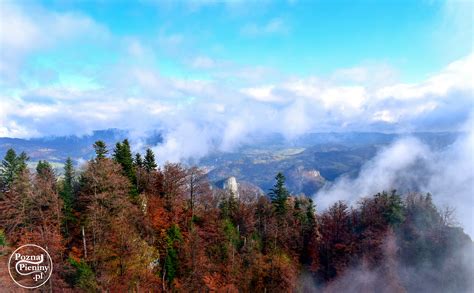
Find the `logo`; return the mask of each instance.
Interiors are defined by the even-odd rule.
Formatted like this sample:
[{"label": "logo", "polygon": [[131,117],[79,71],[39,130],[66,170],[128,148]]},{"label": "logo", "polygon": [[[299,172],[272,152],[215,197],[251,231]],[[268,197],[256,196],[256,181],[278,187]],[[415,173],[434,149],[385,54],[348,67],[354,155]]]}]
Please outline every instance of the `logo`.
[{"label": "logo", "polygon": [[28,289],[32,289],[37,288],[45,284],[51,276],[53,268],[52,260],[48,252],[43,248],[37,245],[31,244],[26,244],[16,249],[9,258],[8,265],[9,273],[14,282],[19,286]]}]

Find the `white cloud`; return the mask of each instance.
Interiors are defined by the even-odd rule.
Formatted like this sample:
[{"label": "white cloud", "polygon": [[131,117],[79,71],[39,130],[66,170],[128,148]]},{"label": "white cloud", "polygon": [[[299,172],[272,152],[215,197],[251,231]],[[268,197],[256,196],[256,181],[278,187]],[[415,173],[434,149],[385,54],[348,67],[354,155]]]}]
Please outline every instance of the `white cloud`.
[{"label": "white cloud", "polygon": [[441,60],[457,58],[463,54],[468,50],[472,50],[474,46],[474,28],[473,24],[474,10],[474,2],[469,0],[447,0],[440,3],[436,2],[435,5],[440,4],[442,7],[440,13],[441,20],[433,30],[431,37],[432,39],[432,50],[438,53]]},{"label": "white cloud", "polygon": [[429,149],[419,141],[413,138],[406,138],[398,141],[382,150],[370,161],[363,166],[358,177],[355,180],[348,177],[341,177],[334,185],[328,186],[318,192],[315,196],[322,208],[326,208],[331,204],[338,200],[343,200],[353,204],[359,199],[363,197],[372,195],[383,190],[388,191],[397,187],[395,185],[398,178],[403,173],[415,168],[418,160],[429,154]]},{"label": "white cloud", "polygon": [[179,125],[175,126],[172,131],[165,134],[165,143],[155,147],[154,150],[158,155],[158,161],[161,163],[168,161],[176,162],[184,158],[198,158],[206,155],[212,144],[210,140],[213,136],[205,129],[207,128],[199,127],[192,122],[184,121],[179,123]]},{"label": "white cloud", "polygon": [[303,134],[311,131],[314,122],[314,117],[310,117],[307,112],[307,108],[305,103],[301,100],[297,100],[292,104],[290,105],[281,112],[283,113],[279,113],[278,116],[283,116],[281,120],[279,125],[281,129],[280,132],[284,134],[287,138],[291,139]]},{"label": "white cloud", "polygon": [[267,102],[282,102],[286,100],[282,97],[274,95],[272,91],[276,87],[273,85],[264,85],[262,86],[252,87],[248,88],[244,88],[240,91],[244,94],[258,101]]},{"label": "white cloud", "polygon": [[199,69],[211,69],[213,68],[217,65],[216,61],[211,58],[204,56],[198,56],[191,62],[191,66],[194,68]]},{"label": "white cloud", "polygon": [[339,69],[333,73],[332,78],[335,82],[351,83],[359,85],[365,85],[370,88],[374,88],[386,86],[392,84],[396,82],[398,78],[398,72],[388,64],[384,63],[366,62],[359,66],[352,67]]},{"label": "white cloud", "polygon": [[378,111],[373,114],[372,119],[375,121],[380,121],[389,123],[393,123],[397,121],[398,120],[391,111],[387,110],[380,110],[382,111]]},{"label": "white cloud", "polygon": [[282,18],[274,18],[264,24],[258,25],[260,24],[250,23],[241,28],[241,34],[244,36],[253,37],[265,35],[270,35],[287,34],[289,31],[289,27]]},{"label": "white cloud", "polygon": [[[81,89],[65,85],[20,89],[13,93],[3,93],[1,114],[2,136],[26,137],[45,135],[84,134],[96,129],[121,128],[144,134],[157,128],[164,130],[165,145],[159,148],[164,152],[162,159],[175,160],[200,157],[213,150],[231,150],[246,142],[253,134],[278,132],[290,139],[307,132],[345,130],[370,131],[402,131],[457,130],[472,108],[472,93],[467,82],[471,56],[452,64],[426,81],[411,86],[419,94],[417,98],[403,98],[405,91],[395,91],[403,85],[386,86],[374,89],[360,85],[345,85],[328,78],[291,78],[273,83],[262,83],[253,81],[251,86],[215,81],[164,77],[157,71],[148,67],[117,65],[108,70],[102,87]],[[445,81],[449,89],[439,92],[439,80]],[[46,104],[39,103],[39,99],[29,97],[45,97]],[[390,95],[379,93],[391,91]]]},{"label": "white cloud", "polygon": [[442,71],[432,76],[425,81],[417,84],[398,84],[381,88],[376,94],[376,98],[383,99],[389,97],[397,99],[421,99],[427,96],[437,96],[440,98],[445,98],[449,91],[454,89],[457,90],[473,91],[474,87],[474,53],[472,53],[465,58],[456,61],[450,64]]},{"label": "white cloud", "polygon": [[34,5],[20,6],[7,2],[1,3],[0,32],[0,79],[2,83],[7,82],[14,82],[17,80],[19,67],[26,55],[43,48],[55,46],[55,44],[67,42],[81,37],[83,41],[87,39],[101,40],[109,37],[108,31],[89,17],[80,14],[72,13],[59,13],[48,11],[40,7]]},{"label": "white cloud", "polygon": [[0,43],[3,48],[9,48],[17,50],[28,50],[32,47],[38,44],[34,41],[39,41],[41,36],[41,32],[32,20],[22,13],[22,11],[17,7],[4,3],[2,6],[2,17],[0,21]]},{"label": "white cloud", "polygon": [[168,33],[164,31],[161,31],[158,36],[157,40],[159,45],[164,47],[169,50],[174,50],[178,47],[184,43],[184,36],[178,33]]},{"label": "white cloud", "polygon": [[406,192],[414,191],[429,192],[433,194],[435,202],[442,206],[448,206],[456,208],[456,216],[470,236],[474,235],[474,219],[473,214],[474,200],[472,196],[474,192],[474,131],[473,127],[474,119],[467,121],[469,132],[460,136],[457,141],[446,149],[440,150],[433,150],[415,138],[404,138],[383,149],[370,161],[363,166],[357,178],[342,177],[333,184],[325,187],[316,194],[315,198],[321,208],[325,208],[338,200],[343,200],[352,204],[356,203],[360,198],[370,196],[384,190],[388,191],[396,189]]},{"label": "white cloud", "polygon": [[250,133],[253,129],[248,127],[249,125],[256,125],[250,121],[245,119],[246,118],[254,122],[254,117],[234,117],[228,121],[223,131],[222,142],[220,146],[220,150],[225,151],[231,151],[243,141],[244,137]]},{"label": "white cloud", "polygon": [[324,90],[321,94],[320,99],[323,104],[326,108],[339,108],[340,112],[351,111],[361,108],[367,98],[366,92],[364,88],[360,86],[349,86],[351,87],[343,86],[339,86],[337,87],[332,87]]}]

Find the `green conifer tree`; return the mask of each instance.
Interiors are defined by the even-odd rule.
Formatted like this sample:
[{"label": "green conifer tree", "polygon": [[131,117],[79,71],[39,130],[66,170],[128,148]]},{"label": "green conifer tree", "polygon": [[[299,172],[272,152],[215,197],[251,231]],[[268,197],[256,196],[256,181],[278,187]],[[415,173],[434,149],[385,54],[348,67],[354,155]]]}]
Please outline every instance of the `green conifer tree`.
[{"label": "green conifer tree", "polygon": [[74,168],[72,160],[69,156],[65,162],[64,171],[64,179],[62,183],[62,188],[60,193],[61,199],[62,197],[64,203],[63,207],[64,211],[64,223],[66,231],[68,230],[69,222],[74,219],[73,213],[74,197]]},{"label": "green conifer tree", "polygon": [[0,168],[0,180],[2,189],[8,189],[21,172],[27,168],[27,164],[26,163],[29,158],[24,151],[18,157],[13,149],[9,149],[1,163]]},{"label": "green conifer tree", "polygon": [[155,156],[152,150],[151,149],[147,149],[146,152],[144,164],[145,168],[147,172],[151,172],[153,169],[154,171],[157,166],[157,165],[155,161]]},{"label": "green conifer tree", "polygon": [[101,159],[105,158],[105,157],[108,152],[105,142],[101,140],[97,140],[93,145],[94,150],[95,148],[96,158],[97,159]]},{"label": "green conifer tree", "polygon": [[134,161],[132,157],[132,153],[128,139],[124,139],[122,143],[118,142],[117,141],[113,156],[114,160],[122,166],[122,171],[125,176],[130,180],[131,186],[130,195],[134,196],[138,195],[137,182],[136,178],[136,174],[134,166]]},{"label": "green conifer tree", "polygon": [[36,172],[38,176],[49,176],[53,174],[54,174],[53,168],[52,167],[50,163],[45,160],[44,161],[40,160],[39,160],[36,167]]},{"label": "green conifer tree", "polygon": [[275,208],[276,213],[281,215],[286,213],[287,207],[286,205],[289,194],[289,193],[285,186],[285,176],[280,172],[275,176],[276,182],[272,189],[270,189],[269,195]]},{"label": "green conifer tree", "polygon": [[144,167],[143,166],[143,160],[140,153],[136,153],[135,156],[134,163],[135,167],[140,168]]}]

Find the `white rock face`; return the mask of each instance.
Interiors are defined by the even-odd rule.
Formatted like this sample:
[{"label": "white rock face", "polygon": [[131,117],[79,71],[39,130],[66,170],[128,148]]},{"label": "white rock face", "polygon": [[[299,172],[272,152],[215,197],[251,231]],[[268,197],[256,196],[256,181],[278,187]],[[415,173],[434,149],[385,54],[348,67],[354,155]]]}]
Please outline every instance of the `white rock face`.
[{"label": "white rock face", "polygon": [[234,197],[239,198],[238,185],[236,178],[232,176],[233,177],[230,177],[225,181],[223,186],[225,190],[229,191]]},{"label": "white rock face", "polygon": [[319,171],[315,170],[309,170],[311,171],[307,171],[308,176],[311,177],[316,178],[320,178],[322,177]]}]

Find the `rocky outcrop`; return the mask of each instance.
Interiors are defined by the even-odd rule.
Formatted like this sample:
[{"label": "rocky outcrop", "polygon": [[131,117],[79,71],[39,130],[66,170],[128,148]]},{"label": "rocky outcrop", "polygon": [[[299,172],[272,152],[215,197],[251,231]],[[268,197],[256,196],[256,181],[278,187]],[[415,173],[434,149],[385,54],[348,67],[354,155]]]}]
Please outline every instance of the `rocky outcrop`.
[{"label": "rocky outcrop", "polygon": [[322,177],[319,171],[315,169],[307,169],[302,166],[297,166],[297,167],[290,169],[287,174],[287,184],[288,188],[291,192],[296,194],[303,193],[307,195],[311,195],[315,193],[324,185],[326,181],[324,177]]},{"label": "rocky outcrop", "polygon": [[223,185],[223,189],[227,190],[231,195],[237,198],[239,198],[239,187],[237,181],[235,177],[231,176],[225,180]]}]

